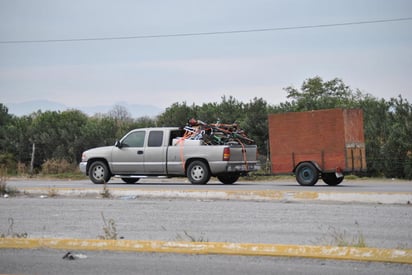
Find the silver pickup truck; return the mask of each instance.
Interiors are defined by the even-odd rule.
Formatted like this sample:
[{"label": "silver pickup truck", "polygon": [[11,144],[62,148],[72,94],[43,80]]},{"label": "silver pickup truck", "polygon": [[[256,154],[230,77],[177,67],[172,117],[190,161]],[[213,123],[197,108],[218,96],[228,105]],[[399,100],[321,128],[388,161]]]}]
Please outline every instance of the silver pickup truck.
[{"label": "silver pickup truck", "polygon": [[88,175],[91,181],[96,184],[107,183],[113,177],[120,177],[125,183],[136,183],[140,178],[155,177],[173,177],[186,176],[192,184],[206,184],[212,176],[216,176],[223,184],[231,184],[237,181],[240,176],[245,175],[249,172],[258,170],[257,151],[256,145],[248,145],[240,143],[234,143],[222,145],[208,145],[201,140],[192,140],[183,138],[185,130],[175,127],[163,127],[159,128],[146,128],[132,130],[112,146],[94,148],[83,152],[79,168],[84,174]]}]

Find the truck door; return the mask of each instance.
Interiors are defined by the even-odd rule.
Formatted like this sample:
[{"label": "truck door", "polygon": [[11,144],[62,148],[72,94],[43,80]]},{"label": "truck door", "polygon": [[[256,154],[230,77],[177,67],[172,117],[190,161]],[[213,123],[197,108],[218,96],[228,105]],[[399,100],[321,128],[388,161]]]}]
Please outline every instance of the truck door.
[{"label": "truck door", "polygon": [[126,137],[124,137],[121,141],[119,146],[115,147],[112,152],[112,170],[113,174],[144,174],[144,147],[146,131],[140,130],[129,133]]},{"label": "truck door", "polygon": [[145,174],[162,175],[166,173],[166,155],[167,145],[164,140],[164,130],[150,130],[148,137],[147,146],[145,147],[144,156],[144,166]]}]

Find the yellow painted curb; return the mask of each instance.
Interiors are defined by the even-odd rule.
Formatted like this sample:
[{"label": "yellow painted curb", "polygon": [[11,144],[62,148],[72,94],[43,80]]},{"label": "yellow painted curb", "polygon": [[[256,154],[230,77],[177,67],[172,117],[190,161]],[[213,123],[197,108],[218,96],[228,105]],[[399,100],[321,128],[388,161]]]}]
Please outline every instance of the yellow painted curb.
[{"label": "yellow painted curb", "polygon": [[221,254],[232,255],[255,256],[301,257],[327,259],[384,262],[412,264],[412,250],[398,249],[363,248],[349,247],[323,246],[291,245],[265,244],[241,243],[207,242],[156,241],[122,240],[98,240],[76,239],[57,239],[47,238],[43,239],[9,238],[0,238],[0,249],[33,249],[44,248],[64,250],[78,250],[138,252],[174,253],[191,254]]}]

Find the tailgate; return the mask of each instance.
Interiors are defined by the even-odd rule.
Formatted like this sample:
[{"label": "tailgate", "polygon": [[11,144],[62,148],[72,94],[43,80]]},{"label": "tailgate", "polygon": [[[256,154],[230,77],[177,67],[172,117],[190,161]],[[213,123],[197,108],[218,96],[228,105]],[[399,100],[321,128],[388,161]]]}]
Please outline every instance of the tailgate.
[{"label": "tailgate", "polygon": [[244,161],[251,162],[256,162],[257,154],[257,146],[255,145],[231,145],[230,148],[230,162],[246,162]]}]

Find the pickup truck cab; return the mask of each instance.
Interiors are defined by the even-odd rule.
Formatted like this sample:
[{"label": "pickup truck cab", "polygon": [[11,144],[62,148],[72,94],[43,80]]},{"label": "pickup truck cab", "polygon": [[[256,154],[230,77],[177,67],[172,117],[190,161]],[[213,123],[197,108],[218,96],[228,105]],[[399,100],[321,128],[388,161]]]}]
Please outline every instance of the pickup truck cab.
[{"label": "pickup truck cab", "polygon": [[183,137],[186,130],[175,127],[160,127],[158,128],[149,128],[135,129],[129,132],[112,146],[98,147],[83,152],[79,168],[84,174],[88,175],[91,181],[96,184],[107,183],[113,177],[120,177],[125,183],[136,183],[140,178],[155,177],[175,177],[186,176],[192,184],[206,184],[212,176],[216,176],[223,184],[231,184],[237,181],[240,176],[245,175],[249,172],[259,170],[257,159],[257,145],[248,145],[235,142],[223,145],[208,145],[201,140],[192,140]]}]

